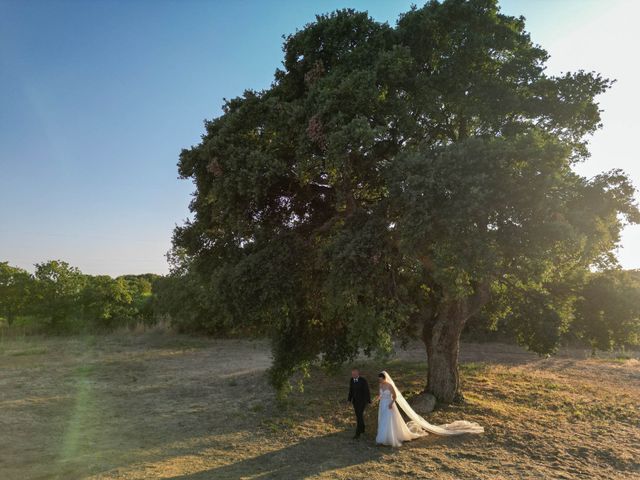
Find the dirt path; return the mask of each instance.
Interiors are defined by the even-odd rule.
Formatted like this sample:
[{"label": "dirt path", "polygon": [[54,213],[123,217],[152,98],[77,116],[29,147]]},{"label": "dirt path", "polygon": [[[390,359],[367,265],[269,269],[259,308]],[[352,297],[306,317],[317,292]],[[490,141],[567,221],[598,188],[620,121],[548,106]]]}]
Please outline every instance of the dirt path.
[{"label": "dirt path", "polygon": [[[367,410],[368,433],[363,441],[352,442],[352,414],[344,401],[347,370],[333,377],[315,370],[303,393],[295,392],[285,404],[277,404],[264,376],[271,359],[266,342],[235,340],[213,340],[172,335],[148,334],[143,335],[9,341],[0,344],[0,479],[115,479],[168,478],[172,479],[303,478],[429,478],[433,479],[640,478],[640,409],[640,362],[636,359],[593,360],[581,351],[564,352],[558,357],[543,359],[506,344],[464,344],[461,355],[467,405],[438,410],[428,417],[435,424],[461,418],[477,421],[487,428],[483,436],[442,439],[431,435],[397,450],[374,446],[376,409]],[[417,343],[385,365],[408,395],[421,389],[424,375],[424,352]],[[381,365],[363,360],[364,372],[373,380]]]}]

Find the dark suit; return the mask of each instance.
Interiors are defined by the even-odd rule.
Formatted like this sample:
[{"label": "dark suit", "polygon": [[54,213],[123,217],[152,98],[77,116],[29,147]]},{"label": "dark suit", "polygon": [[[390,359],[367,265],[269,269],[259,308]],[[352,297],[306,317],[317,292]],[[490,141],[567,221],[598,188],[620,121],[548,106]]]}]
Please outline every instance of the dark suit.
[{"label": "dark suit", "polygon": [[351,378],[349,388],[348,401],[352,403],[353,405],[357,420],[356,437],[365,432],[365,427],[363,415],[366,405],[371,403],[371,398],[368,383],[364,377],[358,377],[357,380]]}]

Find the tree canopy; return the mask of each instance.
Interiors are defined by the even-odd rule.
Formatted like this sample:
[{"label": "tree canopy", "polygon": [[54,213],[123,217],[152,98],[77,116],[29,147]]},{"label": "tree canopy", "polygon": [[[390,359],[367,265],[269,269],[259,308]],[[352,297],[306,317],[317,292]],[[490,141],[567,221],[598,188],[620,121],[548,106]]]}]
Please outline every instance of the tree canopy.
[{"label": "tree canopy", "polygon": [[613,84],[597,73],[580,71],[556,76],[545,73],[546,51],[531,41],[522,19],[502,14],[495,0],[431,1],[402,15],[395,26],[375,21],[365,13],[347,9],[324,15],[285,38],[283,68],[276,70],[272,87],[226,101],[221,116],[206,122],[202,142],[180,153],[179,174],[194,181],[196,188],[190,207],[194,217],[174,231],[174,250],[203,283],[210,322],[220,328],[241,327],[268,334],[273,339],[274,361],[271,380],[281,387],[292,373],[321,357],[326,364],[342,363],[359,353],[390,352],[394,336],[422,335],[428,355],[427,389],[446,403],[460,397],[457,369],[458,339],[466,321],[495,299],[508,299],[497,312],[517,317],[521,341],[537,351],[551,351],[573,313],[570,285],[589,269],[615,267],[614,251],[625,223],[640,221],[630,180],[618,169],[585,179],[571,167],[588,156],[587,137],[602,125],[596,97]]}]

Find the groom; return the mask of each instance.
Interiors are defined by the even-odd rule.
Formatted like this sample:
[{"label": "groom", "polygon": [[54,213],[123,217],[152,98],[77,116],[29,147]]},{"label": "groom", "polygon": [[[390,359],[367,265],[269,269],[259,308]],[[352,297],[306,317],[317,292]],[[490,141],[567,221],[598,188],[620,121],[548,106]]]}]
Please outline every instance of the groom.
[{"label": "groom", "polygon": [[353,405],[357,420],[357,426],[355,436],[352,438],[357,439],[365,431],[365,427],[363,415],[366,405],[371,403],[370,393],[368,384],[365,378],[360,376],[360,372],[357,368],[353,368],[351,372],[351,377],[349,389],[348,402],[352,403]]}]

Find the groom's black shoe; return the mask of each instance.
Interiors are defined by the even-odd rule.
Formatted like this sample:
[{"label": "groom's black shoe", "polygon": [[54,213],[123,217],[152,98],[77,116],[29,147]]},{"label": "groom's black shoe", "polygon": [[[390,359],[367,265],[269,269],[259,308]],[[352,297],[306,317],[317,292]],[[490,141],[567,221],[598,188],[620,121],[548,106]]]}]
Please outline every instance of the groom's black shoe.
[{"label": "groom's black shoe", "polygon": [[360,434],[358,433],[354,435],[353,439],[355,440],[359,440],[360,436]]}]

